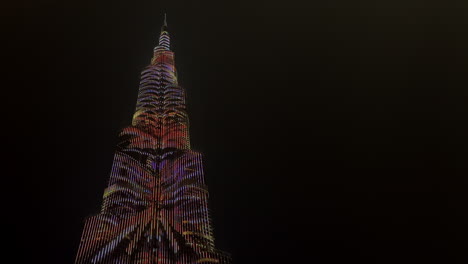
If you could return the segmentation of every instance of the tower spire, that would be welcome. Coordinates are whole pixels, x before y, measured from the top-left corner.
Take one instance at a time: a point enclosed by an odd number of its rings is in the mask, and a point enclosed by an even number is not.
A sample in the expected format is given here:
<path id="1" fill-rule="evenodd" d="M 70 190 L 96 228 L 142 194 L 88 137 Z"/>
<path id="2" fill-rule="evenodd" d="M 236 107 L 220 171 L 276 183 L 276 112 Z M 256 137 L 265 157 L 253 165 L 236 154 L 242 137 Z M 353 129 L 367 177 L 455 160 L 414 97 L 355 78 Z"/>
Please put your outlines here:
<path id="1" fill-rule="evenodd" d="M 157 51 L 164 50 L 169 51 L 170 49 L 170 41 L 169 34 L 167 31 L 167 16 L 165 12 L 164 14 L 164 20 L 163 24 L 161 28 L 161 32 L 160 34 L 158 46 L 156 46 L 154 50 Z"/>
<path id="2" fill-rule="evenodd" d="M 163 24 L 161 27 L 161 32 L 166 31 L 167 31 L 167 17 L 166 13 L 164 13 L 164 17 Z"/>

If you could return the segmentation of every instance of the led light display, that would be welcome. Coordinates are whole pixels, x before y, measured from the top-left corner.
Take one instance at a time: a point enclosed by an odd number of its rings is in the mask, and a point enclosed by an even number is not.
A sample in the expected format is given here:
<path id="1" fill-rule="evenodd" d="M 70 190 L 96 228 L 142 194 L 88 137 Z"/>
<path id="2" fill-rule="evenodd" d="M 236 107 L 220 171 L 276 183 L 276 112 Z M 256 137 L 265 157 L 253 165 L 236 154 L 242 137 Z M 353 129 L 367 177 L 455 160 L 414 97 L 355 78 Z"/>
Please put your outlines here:
<path id="1" fill-rule="evenodd" d="M 86 219 L 83 233 L 75 263 L 79 264 L 100 263 L 104 264 L 157 263 L 166 264 L 231 263 L 230 255 L 215 249 L 208 207 L 208 191 L 204 181 L 201 154 L 190 149 L 188 128 L 189 124 L 186 109 L 184 88 L 178 86 L 173 53 L 170 49 L 170 40 L 165 20 L 151 64 L 142 71 L 137 104 L 132 124 L 121 131 L 108 186 L 105 190 L 101 212 Z"/>

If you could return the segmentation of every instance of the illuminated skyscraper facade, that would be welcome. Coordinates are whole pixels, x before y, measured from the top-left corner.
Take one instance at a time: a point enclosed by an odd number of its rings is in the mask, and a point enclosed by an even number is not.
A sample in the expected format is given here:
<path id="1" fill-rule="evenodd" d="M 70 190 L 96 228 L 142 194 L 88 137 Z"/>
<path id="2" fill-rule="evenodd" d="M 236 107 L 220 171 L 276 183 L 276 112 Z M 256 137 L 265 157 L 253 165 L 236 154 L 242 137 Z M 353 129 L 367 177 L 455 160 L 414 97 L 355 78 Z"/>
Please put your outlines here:
<path id="1" fill-rule="evenodd" d="M 101 213 L 87 218 L 75 263 L 80 264 L 98 263 L 107 264 L 154 263 L 169 264 L 216 263 L 231 263 L 230 258 L 227 254 L 215 249 L 208 207 L 208 193 L 203 174 L 201 154 L 190 149 L 188 128 L 189 126 L 185 100 L 185 90 L 178 85 L 173 53 L 170 49 L 170 40 L 165 20 L 159 39 L 159 45 L 155 48 L 151 64 L 142 71 L 137 104 L 132 124 L 121 131 L 108 186 L 105 190 Z"/>

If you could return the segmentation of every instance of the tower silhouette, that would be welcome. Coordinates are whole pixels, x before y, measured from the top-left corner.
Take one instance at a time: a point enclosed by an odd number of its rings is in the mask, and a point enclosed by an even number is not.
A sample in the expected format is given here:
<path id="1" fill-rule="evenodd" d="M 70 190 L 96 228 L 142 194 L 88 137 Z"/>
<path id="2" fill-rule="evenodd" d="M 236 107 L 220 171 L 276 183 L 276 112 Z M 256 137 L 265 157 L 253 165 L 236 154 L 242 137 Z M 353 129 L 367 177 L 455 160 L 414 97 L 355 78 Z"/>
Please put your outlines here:
<path id="1" fill-rule="evenodd" d="M 136 109 L 131 126 L 125 128 L 120 132 L 108 186 L 104 192 L 102 208 L 99 214 L 87 218 L 85 224 L 75 263 L 80 264 L 98 263 L 107 264 L 146 264 L 231 263 L 229 255 L 215 249 L 208 207 L 208 191 L 204 181 L 201 153 L 191 150 L 188 130 L 189 126 L 184 89 L 178 85 L 174 59 L 174 54 L 170 49 L 170 39 L 165 18 L 157 45 L 151 62 L 142 72 Z"/>

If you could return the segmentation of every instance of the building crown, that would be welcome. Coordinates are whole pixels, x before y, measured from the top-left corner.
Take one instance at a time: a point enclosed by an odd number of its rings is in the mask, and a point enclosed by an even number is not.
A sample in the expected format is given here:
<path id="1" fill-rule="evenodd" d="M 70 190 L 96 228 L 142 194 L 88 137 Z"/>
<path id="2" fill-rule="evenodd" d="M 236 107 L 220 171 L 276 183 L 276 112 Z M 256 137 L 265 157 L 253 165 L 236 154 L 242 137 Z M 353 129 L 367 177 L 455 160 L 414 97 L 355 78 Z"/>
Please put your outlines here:
<path id="1" fill-rule="evenodd" d="M 167 30 L 167 17 L 165 13 L 164 15 L 164 22 L 162 28 L 161 26 L 161 31 L 159 39 L 159 43 L 158 46 L 155 47 L 154 51 L 170 51 L 170 39 L 169 34 Z"/>

